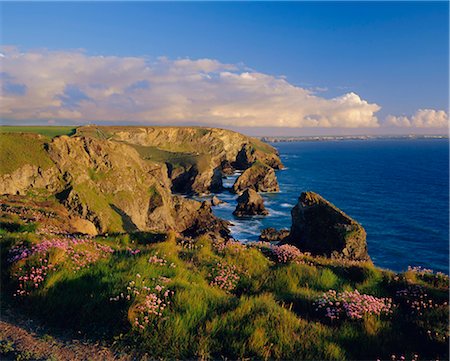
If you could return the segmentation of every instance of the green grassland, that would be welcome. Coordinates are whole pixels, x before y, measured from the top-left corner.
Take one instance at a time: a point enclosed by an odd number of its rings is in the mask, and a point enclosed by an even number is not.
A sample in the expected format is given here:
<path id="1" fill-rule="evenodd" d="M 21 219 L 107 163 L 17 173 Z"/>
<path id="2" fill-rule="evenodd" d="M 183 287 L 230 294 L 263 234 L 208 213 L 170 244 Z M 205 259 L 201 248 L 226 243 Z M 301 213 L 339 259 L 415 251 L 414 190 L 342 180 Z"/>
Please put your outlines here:
<path id="1" fill-rule="evenodd" d="M 27 164 L 34 165 L 46 169 L 52 166 L 53 164 L 44 147 L 47 139 L 38 135 L 34 134 L 6 133 L 0 133 L 0 174 L 8 174 L 21 167 Z"/>
<path id="2" fill-rule="evenodd" d="M 446 359 L 448 355 L 447 308 L 426 310 L 422 315 L 411 315 L 409 310 L 398 306 L 390 316 L 369 316 L 359 320 L 346 319 L 330 321 L 315 311 L 314 301 L 330 288 L 339 291 L 355 289 L 379 297 L 395 297 L 395 291 L 412 284 L 422 287 L 435 302 L 448 301 L 448 277 L 424 276 L 411 272 L 398 275 L 377 268 L 370 264 L 347 264 L 340 261 L 306 256 L 299 262 L 278 263 L 260 248 L 233 243 L 223 247 L 205 236 L 194 241 L 178 238 L 172 233 L 167 234 L 164 241 L 153 243 L 153 236 L 127 234 L 96 238 L 93 242 L 111 247 L 114 252 L 100 252 L 96 260 L 94 243 L 80 244 L 68 252 L 56 247 L 14 263 L 7 261 L 13 246 L 39 244 L 41 236 L 29 233 L 19 227 L 7 229 L 3 228 L 1 240 L 2 282 L 2 300 L 32 317 L 40 318 L 49 324 L 80 332 L 93 339 L 98 338 L 113 340 L 117 349 L 125 349 L 139 357 L 145 354 L 151 358 L 176 359 L 281 359 L 300 360 L 389 359 L 392 354 L 410 357 L 417 352 L 419 359 Z M 15 275 L 32 266 L 40 267 L 44 259 L 56 266 L 28 296 L 11 297 L 18 285 Z M 141 328 L 135 322 L 144 323 L 140 309 L 147 300 L 145 286 L 154 291 L 158 286 L 170 292 L 166 307 L 158 314 L 147 314 L 148 322 Z M 230 266 L 239 277 L 229 290 L 217 286 L 212 281 L 219 264 Z M 74 267 L 85 259 L 92 261 L 78 269 Z M 139 253 L 131 254 L 130 250 L 139 249 Z"/>
<path id="3" fill-rule="evenodd" d="M 0 126 L 0 133 L 30 133 L 39 134 L 51 138 L 58 136 L 65 135 L 71 135 L 75 134 L 76 127 L 70 126 Z"/>

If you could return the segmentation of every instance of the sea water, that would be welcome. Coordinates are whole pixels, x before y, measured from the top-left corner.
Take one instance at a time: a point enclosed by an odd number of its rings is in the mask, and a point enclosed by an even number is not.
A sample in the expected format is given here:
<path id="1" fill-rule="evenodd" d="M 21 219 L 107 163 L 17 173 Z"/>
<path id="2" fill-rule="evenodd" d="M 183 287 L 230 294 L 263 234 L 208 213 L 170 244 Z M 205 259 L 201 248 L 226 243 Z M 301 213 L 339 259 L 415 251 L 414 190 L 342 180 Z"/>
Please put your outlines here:
<path id="1" fill-rule="evenodd" d="M 362 224 L 366 230 L 369 253 L 375 265 L 397 271 L 405 270 L 409 266 L 420 266 L 449 273 L 449 146 L 448 139 L 417 139 L 397 140 L 378 139 L 374 140 L 308 141 L 273 144 L 278 150 L 285 169 L 277 171 L 280 193 L 262 193 L 269 216 L 237 219 L 232 213 L 236 205 L 236 195 L 224 190 L 217 196 L 226 203 L 213 208 L 216 215 L 233 223 L 232 236 L 244 242 L 256 241 L 262 229 L 268 227 L 289 228 L 291 224 L 291 209 L 296 203 L 301 192 L 309 190 L 318 193 Z M 224 187 L 231 187 L 238 174 L 224 178 Z"/>

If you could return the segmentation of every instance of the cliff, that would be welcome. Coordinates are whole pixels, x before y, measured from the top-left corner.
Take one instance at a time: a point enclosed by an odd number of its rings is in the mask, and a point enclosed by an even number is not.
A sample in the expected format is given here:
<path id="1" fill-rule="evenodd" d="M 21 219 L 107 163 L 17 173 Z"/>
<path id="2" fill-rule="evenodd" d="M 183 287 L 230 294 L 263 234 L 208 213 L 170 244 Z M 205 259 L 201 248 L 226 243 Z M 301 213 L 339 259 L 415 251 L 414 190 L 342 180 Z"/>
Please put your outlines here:
<path id="1" fill-rule="evenodd" d="M 222 165 L 240 165 L 237 159 L 243 148 L 250 149 L 256 163 L 268 158 L 274 166 L 282 167 L 275 149 L 257 140 L 234 132 L 218 129 L 203 128 L 149 127 L 107 127 L 87 126 L 78 128 L 74 136 L 62 136 L 50 139 L 40 135 L 18 133 L 14 134 L 1 134 L 2 146 L 1 151 L 0 194 L 43 195 L 56 198 L 73 215 L 92 223 L 100 233 L 141 231 L 164 232 L 171 230 L 182 232 L 187 230 L 191 233 L 201 232 L 191 227 L 201 224 L 205 230 L 220 229 L 220 235 L 225 235 L 224 226 L 212 213 L 210 208 L 202 208 L 199 202 L 176 195 L 171 192 L 194 193 L 206 193 L 222 187 Z M 211 223 L 197 222 L 200 215 Z"/>
<path id="2" fill-rule="evenodd" d="M 283 167 L 275 148 L 255 138 L 249 137 L 239 133 L 228 130 L 213 128 L 185 127 L 108 127 L 86 126 L 78 128 L 76 134 L 80 136 L 84 136 L 124 143 L 136 149 L 143 159 L 166 164 L 173 190 L 178 193 L 189 193 L 202 194 L 220 190 L 222 186 L 222 174 L 231 172 L 235 169 L 245 170 L 257 161 L 267 164 L 270 168 L 279 169 Z"/>

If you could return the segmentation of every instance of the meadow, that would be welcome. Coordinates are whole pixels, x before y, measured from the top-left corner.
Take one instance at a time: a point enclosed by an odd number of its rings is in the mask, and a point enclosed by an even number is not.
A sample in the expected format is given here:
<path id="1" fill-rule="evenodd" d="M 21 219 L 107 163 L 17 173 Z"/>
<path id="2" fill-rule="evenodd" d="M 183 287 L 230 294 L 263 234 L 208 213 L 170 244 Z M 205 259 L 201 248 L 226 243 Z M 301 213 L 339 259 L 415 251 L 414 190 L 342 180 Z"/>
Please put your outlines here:
<path id="1" fill-rule="evenodd" d="M 58 235 L 36 232 L 33 225 L 10 219 L 3 222 L 1 229 L 2 293 L 3 307 L 12 307 L 51 326 L 60 327 L 80 333 L 94 340 L 107 340 L 118 355 L 126 353 L 139 357 L 174 359 L 215 359 L 225 357 L 231 359 L 315 359 L 332 360 L 355 359 L 448 359 L 448 276 L 428 270 L 415 268 L 399 274 L 377 268 L 371 264 L 312 257 L 291 246 L 277 246 L 262 242 L 246 245 L 233 241 L 217 242 L 204 235 L 197 240 L 181 238 L 175 234 L 125 234 L 87 238 L 65 234 Z"/>

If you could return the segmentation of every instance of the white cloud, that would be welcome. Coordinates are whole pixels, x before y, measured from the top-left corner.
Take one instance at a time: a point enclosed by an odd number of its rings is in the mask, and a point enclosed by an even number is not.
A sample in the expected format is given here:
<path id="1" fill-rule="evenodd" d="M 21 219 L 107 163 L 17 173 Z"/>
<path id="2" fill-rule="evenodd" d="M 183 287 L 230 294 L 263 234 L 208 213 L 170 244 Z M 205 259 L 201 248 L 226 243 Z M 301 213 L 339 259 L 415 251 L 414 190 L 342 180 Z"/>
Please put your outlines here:
<path id="1" fill-rule="evenodd" d="M 442 110 L 426 109 L 419 109 L 415 114 L 410 117 L 402 116 L 394 116 L 390 115 L 386 118 L 384 126 L 387 126 L 412 128 L 447 128 L 449 125 L 449 117 L 447 113 Z"/>
<path id="2" fill-rule="evenodd" d="M 314 91 L 292 85 L 283 77 L 278 77 L 249 70 L 241 65 L 226 64 L 210 59 L 192 60 L 188 59 L 174 60 L 162 57 L 152 61 L 142 57 L 91 56 L 79 51 L 49 51 L 45 50 L 22 52 L 15 48 L 3 48 L 4 57 L 0 57 L 2 90 L 0 117 L 10 120 L 74 120 L 78 122 L 115 122 L 128 121 L 155 124 L 170 124 L 196 123 L 214 126 L 309 127 L 355 128 L 362 127 L 379 127 L 375 113 L 381 108 L 376 104 L 367 102 L 355 93 L 348 93 L 332 99 L 321 98 Z"/>

